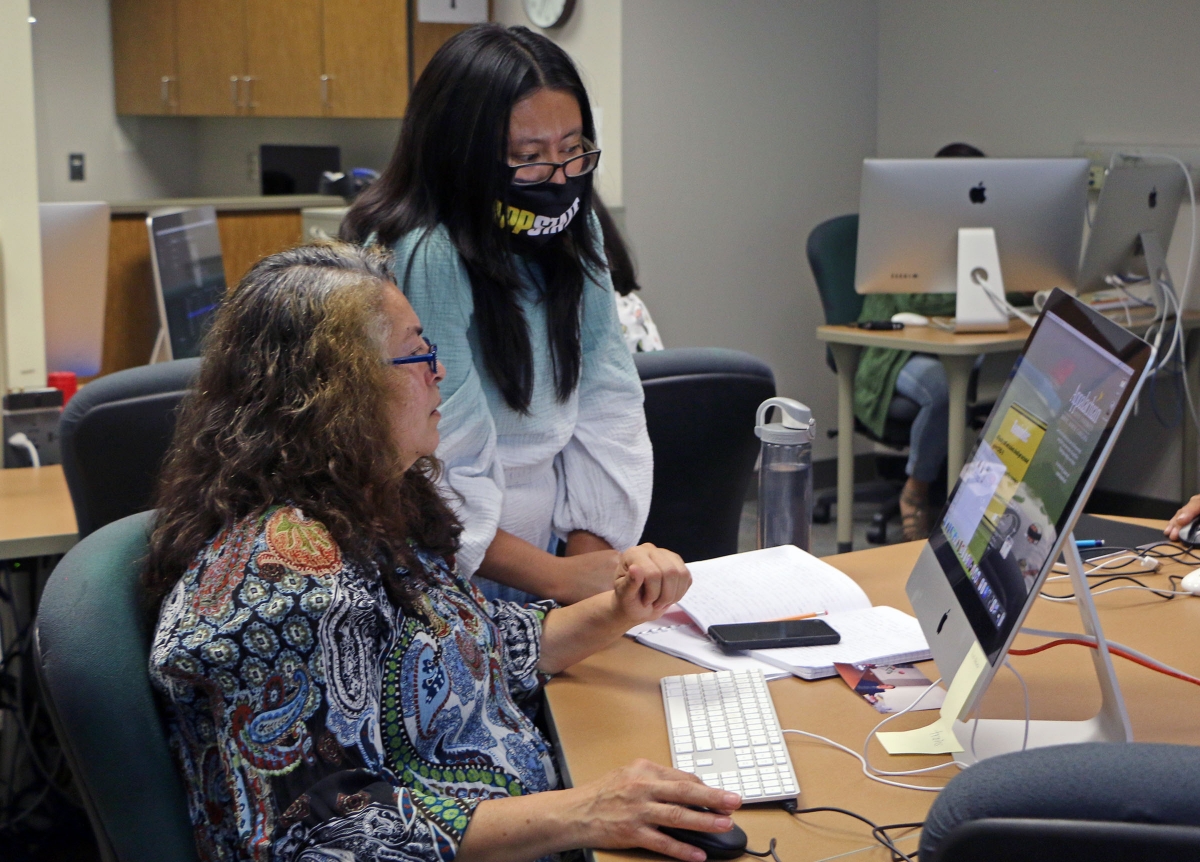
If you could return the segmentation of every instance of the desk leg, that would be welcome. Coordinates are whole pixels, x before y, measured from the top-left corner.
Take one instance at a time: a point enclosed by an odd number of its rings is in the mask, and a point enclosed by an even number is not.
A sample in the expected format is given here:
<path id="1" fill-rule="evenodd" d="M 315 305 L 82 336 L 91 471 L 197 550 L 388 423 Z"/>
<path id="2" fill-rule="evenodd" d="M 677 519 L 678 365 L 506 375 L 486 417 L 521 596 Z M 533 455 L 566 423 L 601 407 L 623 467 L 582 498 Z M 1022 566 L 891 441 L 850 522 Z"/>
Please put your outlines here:
<path id="1" fill-rule="evenodd" d="M 837 553 L 852 551 L 853 533 L 854 467 L 854 380 L 861 348 L 855 345 L 829 344 L 838 370 L 837 471 Z"/>
<path id="2" fill-rule="evenodd" d="M 1200 437 L 1190 414 L 1190 410 L 1185 406 L 1182 439 L 1182 475 L 1181 500 L 1185 502 L 1200 491 L 1200 462 Z M 1194 399 L 1200 394 L 1200 329 L 1193 329 L 1186 334 L 1187 364 L 1184 370 Z"/>
<path id="3" fill-rule="evenodd" d="M 970 375 L 976 356 L 944 355 L 940 357 L 947 373 L 948 391 L 948 463 L 947 468 L 948 492 L 952 489 L 965 461 L 967 442 L 967 395 Z"/>

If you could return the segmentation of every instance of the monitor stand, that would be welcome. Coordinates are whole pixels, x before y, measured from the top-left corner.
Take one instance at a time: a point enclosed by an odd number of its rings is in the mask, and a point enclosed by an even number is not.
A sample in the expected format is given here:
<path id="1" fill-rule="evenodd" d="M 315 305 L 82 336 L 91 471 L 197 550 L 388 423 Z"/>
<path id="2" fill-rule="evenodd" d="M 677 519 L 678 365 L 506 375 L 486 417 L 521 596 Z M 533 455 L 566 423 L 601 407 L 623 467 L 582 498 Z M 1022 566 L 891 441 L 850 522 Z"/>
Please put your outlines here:
<path id="1" fill-rule="evenodd" d="M 957 287 L 955 332 L 984 332 L 1007 331 L 1009 327 L 1009 316 L 1005 300 L 1005 290 L 993 228 L 960 228 L 958 232 Z"/>
<path id="2" fill-rule="evenodd" d="M 1096 715 L 1086 720 L 1030 720 L 1027 748 L 1082 742 L 1131 742 L 1133 738 L 1129 719 L 1083 568 L 1083 564 L 1071 532 L 1064 545 L 1063 555 L 1066 561 L 1085 633 L 1096 638 L 1098 647 L 1091 652 L 1102 695 L 1101 706 Z M 992 756 L 1022 750 L 1026 721 L 1019 719 L 979 719 L 975 721 L 955 721 L 954 732 L 964 751 L 955 755 L 956 762 L 965 767 Z"/>
<path id="3" fill-rule="evenodd" d="M 1156 230 L 1152 230 L 1139 233 L 1139 241 L 1146 265 L 1148 278 L 1151 282 L 1151 298 L 1155 307 L 1155 320 L 1162 320 L 1174 313 L 1174 309 L 1168 305 L 1159 284 L 1173 291 L 1174 287 L 1166 261 L 1165 253 Z"/>
<path id="4" fill-rule="evenodd" d="M 150 359 L 148 364 L 156 364 L 161 362 L 170 361 L 171 357 L 168 351 L 167 336 L 167 331 L 165 326 L 160 325 L 151 354 Z"/>

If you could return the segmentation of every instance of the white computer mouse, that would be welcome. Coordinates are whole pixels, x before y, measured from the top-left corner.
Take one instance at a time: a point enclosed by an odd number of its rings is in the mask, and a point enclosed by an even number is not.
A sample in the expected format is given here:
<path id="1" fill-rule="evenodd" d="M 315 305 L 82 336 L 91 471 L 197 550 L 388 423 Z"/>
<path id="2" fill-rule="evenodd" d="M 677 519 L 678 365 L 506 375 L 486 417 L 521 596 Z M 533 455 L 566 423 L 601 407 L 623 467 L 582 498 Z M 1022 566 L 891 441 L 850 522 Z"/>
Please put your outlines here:
<path id="1" fill-rule="evenodd" d="M 901 312 L 894 314 L 891 318 L 892 322 L 900 323 L 906 326 L 920 327 L 929 325 L 929 318 L 923 315 L 909 312 Z"/>
<path id="2" fill-rule="evenodd" d="M 1195 569 L 1183 577 L 1181 581 L 1180 588 L 1184 591 L 1190 592 L 1194 595 L 1200 595 L 1200 569 Z"/>

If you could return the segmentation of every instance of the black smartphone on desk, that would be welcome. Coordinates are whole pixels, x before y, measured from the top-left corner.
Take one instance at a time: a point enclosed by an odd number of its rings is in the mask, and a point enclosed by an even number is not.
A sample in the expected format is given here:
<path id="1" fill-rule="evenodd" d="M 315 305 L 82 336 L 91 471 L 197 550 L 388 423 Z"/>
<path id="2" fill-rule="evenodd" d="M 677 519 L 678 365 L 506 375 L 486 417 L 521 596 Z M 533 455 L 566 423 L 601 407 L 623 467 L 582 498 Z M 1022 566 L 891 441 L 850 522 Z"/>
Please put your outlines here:
<path id="1" fill-rule="evenodd" d="M 882 321 L 861 321 L 857 322 L 856 326 L 861 329 L 870 330 L 895 331 L 904 329 L 904 324 L 899 322 L 895 322 L 888 320 Z"/>
<path id="2" fill-rule="evenodd" d="M 731 650 L 765 649 L 800 646 L 812 646 L 836 644 L 840 641 L 840 634 L 821 619 L 801 619 L 737 624 L 715 625 L 709 627 L 708 632 L 710 638 L 724 649 Z"/>

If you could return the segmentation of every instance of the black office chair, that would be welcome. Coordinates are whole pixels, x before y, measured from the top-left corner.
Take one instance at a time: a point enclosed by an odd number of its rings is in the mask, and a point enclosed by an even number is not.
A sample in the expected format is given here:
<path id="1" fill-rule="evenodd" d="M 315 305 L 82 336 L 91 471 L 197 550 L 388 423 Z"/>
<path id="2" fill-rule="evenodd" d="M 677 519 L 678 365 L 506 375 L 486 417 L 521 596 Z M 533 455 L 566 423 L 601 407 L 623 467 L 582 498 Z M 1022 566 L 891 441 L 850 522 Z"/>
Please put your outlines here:
<path id="1" fill-rule="evenodd" d="M 1089 743 L 1036 749 L 985 759 L 954 778 L 939 795 L 928 813 L 920 844 L 919 858 L 928 862 L 1120 862 L 1200 858 L 1200 747 L 1141 743 Z"/>
<path id="2" fill-rule="evenodd" d="M 34 660 L 47 709 L 81 795 L 104 862 L 195 862 L 197 855 L 184 789 L 156 706 L 148 675 L 150 632 L 139 605 L 137 583 L 147 552 L 153 512 L 143 512 L 106 525 L 77 544 L 54 569 L 41 596 L 34 632 Z"/>
<path id="3" fill-rule="evenodd" d="M 653 496 L 642 540 L 671 549 L 690 562 L 736 553 L 741 510 L 751 481 L 759 444 L 754 434 L 755 414 L 760 403 L 776 394 L 773 373 L 763 361 L 745 352 L 716 348 L 679 348 L 635 354 L 634 359 L 644 388 L 647 425 L 654 452 Z"/>
<path id="4" fill-rule="evenodd" d="M 198 373 L 200 359 L 185 359 L 123 370 L 98 379 L 82 388 L 68 404 L 60 422 L 63 469 L 72 500 L 81 539 L 110 522 L 150 508 L 158 472 L 174 433 L 176 408 Z"/>

